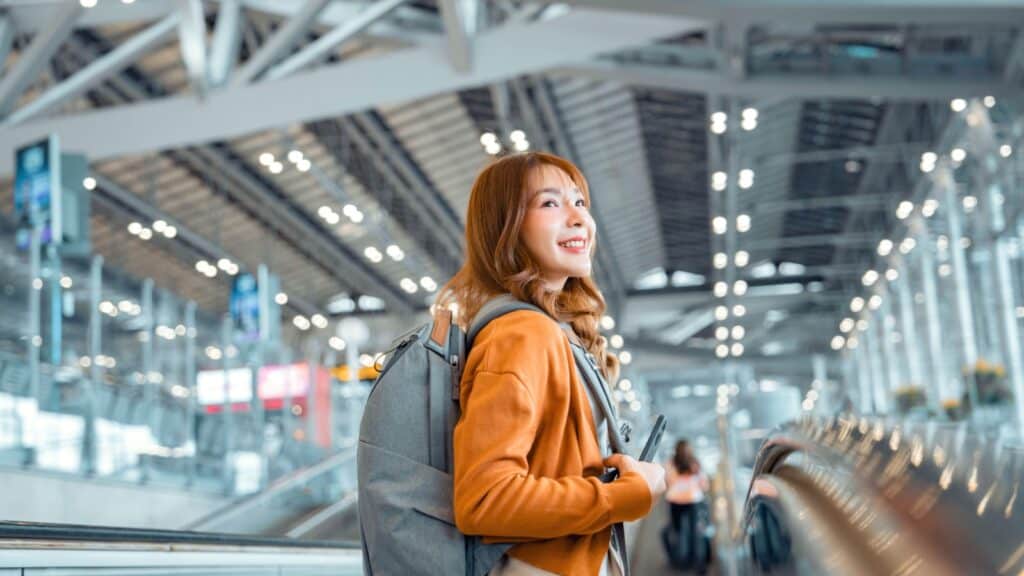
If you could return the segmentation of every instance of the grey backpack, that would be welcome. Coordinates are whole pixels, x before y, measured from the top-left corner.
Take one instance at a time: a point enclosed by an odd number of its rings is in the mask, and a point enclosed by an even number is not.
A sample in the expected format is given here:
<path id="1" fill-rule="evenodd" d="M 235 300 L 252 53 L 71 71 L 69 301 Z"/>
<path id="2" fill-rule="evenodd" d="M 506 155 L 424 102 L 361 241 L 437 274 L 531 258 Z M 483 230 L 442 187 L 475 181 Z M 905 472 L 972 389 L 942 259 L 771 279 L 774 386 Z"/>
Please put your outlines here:
<path id="1" fill-rule="evenodd" d="M 483 576 L 493 568 L 511 544 L 484 545 L 479 537 L 465 536 L 456 529 L 453 513 L 452 447 L 453 429 L 459 418 L 459 389 L 463 366 L 473 339 L 492 319 L 517 310 L 543 311 L 532 305 L 501 296 L 487 303 L 477 315 L 467 335 L 451 321 L 450 311 L 439 311 L 434 320 L 400 339 L 389 354 L 367 400 L 361 421 L 357 451 L 358 507 L 362 544 L 364 574 L 376 576 L 413 574 Z M 617 452 L 625 451 L 608 395 L 592 357 L 576 344 L 572 344 L 577 367 L 607 418 L 611 447 Z M 621 524 L 612 533 L 624 556 L 625 550 Z"/>

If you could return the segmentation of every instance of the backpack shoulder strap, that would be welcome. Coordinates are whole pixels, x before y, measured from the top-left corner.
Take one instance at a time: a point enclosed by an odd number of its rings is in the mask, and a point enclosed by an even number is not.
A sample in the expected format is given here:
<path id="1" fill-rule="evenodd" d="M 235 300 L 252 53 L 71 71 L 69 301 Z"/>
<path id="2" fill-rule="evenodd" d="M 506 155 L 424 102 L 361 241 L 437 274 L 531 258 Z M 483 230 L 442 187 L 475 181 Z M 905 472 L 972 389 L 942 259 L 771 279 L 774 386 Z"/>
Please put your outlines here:
<path id="1" fill-rule="evenodd" d="M 469 350 L 480 331 L 492 321 L 511 312 L 522 310 L 531 310 L 548 316 L 543 310 L 532 304 L 514 299 L 511 295 L 503 294 L 488 301 L 475 316 L 469 327 L 466 338 L 466 349 Z"/>

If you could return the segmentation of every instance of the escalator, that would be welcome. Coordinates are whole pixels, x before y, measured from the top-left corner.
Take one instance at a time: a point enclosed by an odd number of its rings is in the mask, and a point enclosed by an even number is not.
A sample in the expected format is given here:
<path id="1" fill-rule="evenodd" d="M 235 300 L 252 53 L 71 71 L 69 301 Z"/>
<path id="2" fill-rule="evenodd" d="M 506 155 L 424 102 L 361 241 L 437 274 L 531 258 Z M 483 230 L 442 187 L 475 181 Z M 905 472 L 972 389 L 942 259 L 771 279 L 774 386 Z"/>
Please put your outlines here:
<path id="1" fill-rule="evenodd" d="M 744 574 L 803 575 L 923 574 L 934 575 L 975 574 L 1020 575 L 1024 569 L 1024 503 L 1017 497 L 1024 474 L 1024 451 L 970 434 L 936 434 L 925 424 L 902 425 L 852 416 L 842 416 L 826 420 L 804 419 L 773 433 L 761 448 L 754 469 L 741 527 Z"/>

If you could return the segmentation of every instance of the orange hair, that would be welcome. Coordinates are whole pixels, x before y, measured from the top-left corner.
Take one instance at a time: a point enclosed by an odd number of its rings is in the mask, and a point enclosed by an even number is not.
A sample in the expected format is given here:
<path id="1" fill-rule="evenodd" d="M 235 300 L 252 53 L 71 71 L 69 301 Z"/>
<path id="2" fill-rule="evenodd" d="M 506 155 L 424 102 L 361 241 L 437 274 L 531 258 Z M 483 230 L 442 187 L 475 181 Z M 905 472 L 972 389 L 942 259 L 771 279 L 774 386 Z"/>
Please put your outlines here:
<path id="1" fill-rule="evenodd" d="M 606 308 L 606 303 L 596 283 L 590 278 L 569 277 L 560 292 L 551 292 L 545 288 L 540 269 L 520 240 L 521 229 L 528 206 L 529 196 L 526 189 L 531 172 L 547 164 L 565 172 L 584 196 L 587 206 L 591 205 L 588 185 L 581 171 L 571 161 L 539 151 L 507 156 L 485 167 L 476 178 L 472 188 L 466 218 L 466 257 L 462 268 L 439 292 L 437 306 L 447 307 L 455 303 L 458 307 L 458 323 L 466 328 L 484 304 L 493 297 L 507 293 L 517 299 L 534 304 L 559 321 L 569 323 L 585 348 L 597 359 L 610 383 L 617 377 L 619 365 L 615 356 L 606 353 L 606 339 L 599 333 L 599 321 Z"/>

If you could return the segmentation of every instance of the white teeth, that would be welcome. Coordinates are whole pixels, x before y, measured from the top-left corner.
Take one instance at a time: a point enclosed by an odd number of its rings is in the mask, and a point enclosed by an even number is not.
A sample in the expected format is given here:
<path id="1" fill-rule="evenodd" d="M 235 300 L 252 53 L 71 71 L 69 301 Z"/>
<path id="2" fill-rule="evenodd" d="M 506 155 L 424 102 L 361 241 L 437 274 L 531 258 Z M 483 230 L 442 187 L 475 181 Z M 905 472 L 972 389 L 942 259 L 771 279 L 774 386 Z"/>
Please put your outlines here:
<path id="1" fill-rule="evenodd" d="M 560 243 L 561 246 L 575 248 L 581 248 L 585 246 L 587 242 L 580 240 L 571 241 Z"/>

